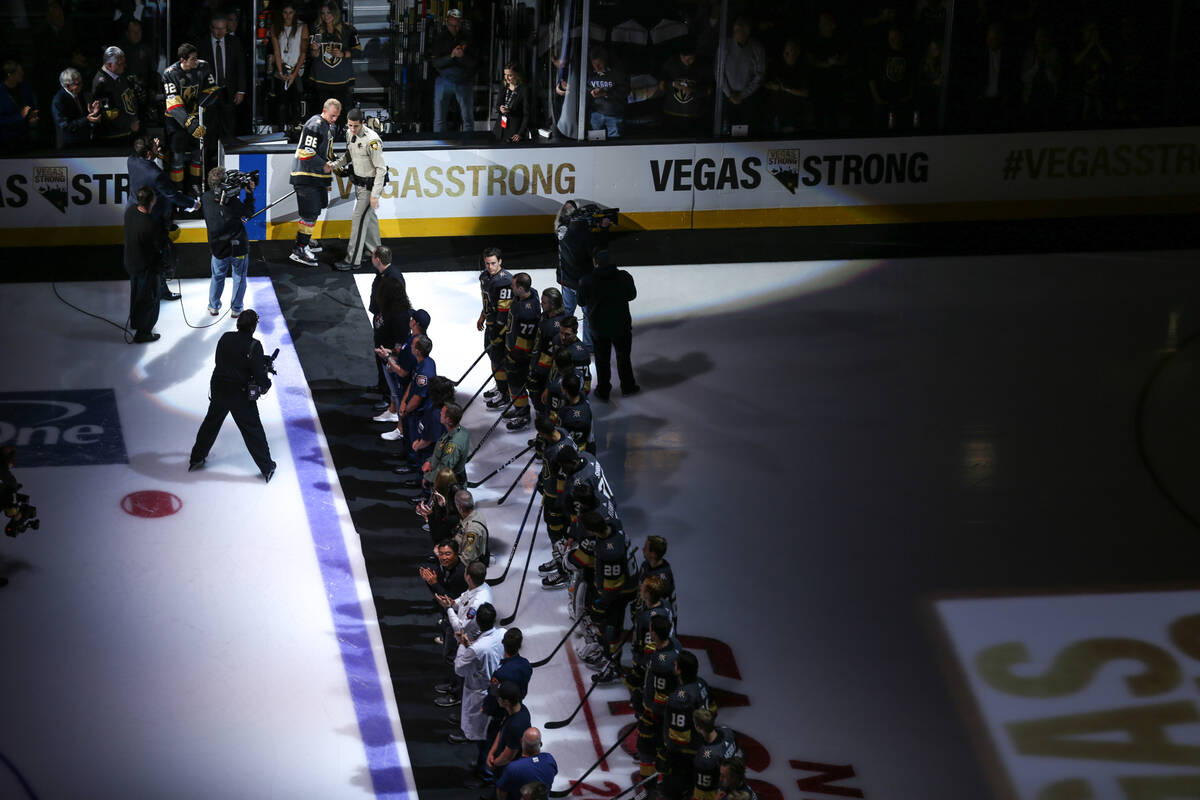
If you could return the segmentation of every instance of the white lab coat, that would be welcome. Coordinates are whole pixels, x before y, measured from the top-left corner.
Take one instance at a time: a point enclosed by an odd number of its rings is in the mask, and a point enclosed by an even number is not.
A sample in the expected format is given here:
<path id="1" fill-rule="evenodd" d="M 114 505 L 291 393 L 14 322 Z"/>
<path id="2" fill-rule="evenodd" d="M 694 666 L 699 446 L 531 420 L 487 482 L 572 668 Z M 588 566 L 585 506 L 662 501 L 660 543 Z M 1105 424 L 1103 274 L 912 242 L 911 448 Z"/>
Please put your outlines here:
<path id="1" fill-rule="evenodd" d="M 467 739 L 477 741 L 485 739 L 488 719 L 482 708 L 492 674 L 504 656 L 503 639 L 506 629 L 494 628 L 482 635 L 468 647 L 460 646 L 455 657 L 455 673 L 464 679 L 461 709 L 461 727 Z"/>
<path id="2" fill-rule="evenodd" d="M 473 589 L 469 589 L 458 597 L 447 610 L 448 621 L 455 632 L 461 632 L 467 623 L 474 619 L 475 613 L 483 603 L 493 603 L 493 595 L 491 587 L 485 582 Z"/>

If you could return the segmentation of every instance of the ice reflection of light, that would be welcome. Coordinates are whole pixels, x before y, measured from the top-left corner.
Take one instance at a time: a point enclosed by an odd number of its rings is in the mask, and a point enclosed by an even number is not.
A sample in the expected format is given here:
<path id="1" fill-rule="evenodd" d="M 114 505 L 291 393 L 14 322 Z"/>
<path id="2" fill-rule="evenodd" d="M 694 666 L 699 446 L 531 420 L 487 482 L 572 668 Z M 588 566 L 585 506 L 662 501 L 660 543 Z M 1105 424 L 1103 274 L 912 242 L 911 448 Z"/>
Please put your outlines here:
<path id="1" fill-rule="evenodd" d="M 661 266 L 627 268 L 639 285 L 665 274 L 677 283 L 671 292 L 640 295 L 636 301 L 638 322 L 658 322 L 690 317 L 700 314 L 726 313 L 819 292 L 845 284 L 881 265 L 881 260 L 832 261 L 808 261 L 694 265 L 667 270 Z"/>

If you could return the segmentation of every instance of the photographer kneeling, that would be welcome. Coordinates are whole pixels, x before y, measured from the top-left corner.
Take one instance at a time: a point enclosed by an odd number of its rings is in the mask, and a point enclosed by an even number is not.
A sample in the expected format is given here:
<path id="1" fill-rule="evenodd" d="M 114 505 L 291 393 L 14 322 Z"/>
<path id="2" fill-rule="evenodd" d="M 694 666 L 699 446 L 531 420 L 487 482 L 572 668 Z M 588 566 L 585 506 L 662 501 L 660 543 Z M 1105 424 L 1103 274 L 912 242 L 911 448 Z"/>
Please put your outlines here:
<path id="1" fill-rule="evenodd" d="M 193 471 L 202 467 L 227 414 L 232 414 L 247 447 L 266 481 L 270 482 L 277 465 L 271 459 L 268 445 L 256 404 L 258 397 L 267 392 L 272 384 L 267 372 L 273 372 L 273 362 L 278 350 L 269 359 L 265 356 L 261 342 L 253 337 L 258 321 L 258 314 L 250 308 L 237 318 L 237 331 L 225 333 L 217 343 L 216 363 L 210 384 L 210 404 L 191 452 L 188 470 Z"/>
<path id="2" fill-rule="evenodd" d="M 236 318 L 242 313 L 248 267 L 249 239 L 242 220 L 254 213 L 254 198 L 252 193 L 258 182 L 257 171 L 247 173 L 216 167 L 208 172 L 208 190 L 201 200 L 211 254 L 212 274 L 207 312 L 214 316 L 218 315 L 226 276 L 232 273 L 233 287 L 231 302 L 231 315 Z M 245 189 L 245 201 L 241 198 Z"/>

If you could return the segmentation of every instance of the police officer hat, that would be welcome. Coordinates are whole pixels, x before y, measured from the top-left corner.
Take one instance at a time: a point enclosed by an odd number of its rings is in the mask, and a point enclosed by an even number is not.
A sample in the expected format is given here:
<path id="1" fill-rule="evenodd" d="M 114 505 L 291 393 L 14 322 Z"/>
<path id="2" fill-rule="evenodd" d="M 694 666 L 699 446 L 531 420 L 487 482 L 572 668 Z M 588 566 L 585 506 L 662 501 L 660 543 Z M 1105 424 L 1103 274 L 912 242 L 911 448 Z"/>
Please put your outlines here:
<path id="1" fill-rule="evenodd" d="M 412 318 L 416 321 L 423 331 L 427 330 L 431 321 L 430 313 L 423 309 L 418 309 L 412 312 Z"/>

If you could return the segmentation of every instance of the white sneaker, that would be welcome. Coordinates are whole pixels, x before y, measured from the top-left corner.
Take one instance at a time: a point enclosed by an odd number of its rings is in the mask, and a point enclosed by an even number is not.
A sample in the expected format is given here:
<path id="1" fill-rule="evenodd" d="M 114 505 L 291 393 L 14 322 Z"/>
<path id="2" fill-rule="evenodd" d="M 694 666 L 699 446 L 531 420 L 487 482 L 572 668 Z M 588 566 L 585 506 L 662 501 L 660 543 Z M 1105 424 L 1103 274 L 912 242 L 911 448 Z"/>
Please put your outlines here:
<path id="1" fill-rule="evenodd" d="M 386 432 L 385 432 L 380 435 L 382 439 L 390 441 L 395 441 L 404 437 L 403 433 L 397 429 L 394 428 Z"/>
<path id="2" fill-rule="evenodd" d="M 399 419 L 397 413 L 386 410 L 373 418 L 373 421 L 386 423 L 389 422 L 393 423 L 398 422 Z"/>
<path id="3" fill-rule="evenodd" d="M 217 316 L 219 313 L 218 309 L 208 306 L 207 309 L 208 314 L 212 316 Z"/>

